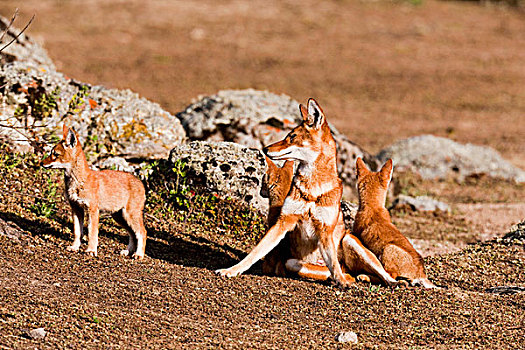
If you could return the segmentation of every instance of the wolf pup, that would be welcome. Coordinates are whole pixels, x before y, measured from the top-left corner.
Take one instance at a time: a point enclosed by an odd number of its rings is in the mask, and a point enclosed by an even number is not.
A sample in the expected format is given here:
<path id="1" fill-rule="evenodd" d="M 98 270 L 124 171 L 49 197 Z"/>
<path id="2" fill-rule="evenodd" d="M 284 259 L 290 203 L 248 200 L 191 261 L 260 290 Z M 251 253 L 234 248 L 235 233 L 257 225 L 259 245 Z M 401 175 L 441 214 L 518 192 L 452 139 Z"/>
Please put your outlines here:
<path id="1" fill-rule="evenodd" d="M 231 277 L 241 274 L 276 247 L 289 231 L 293 231 L 295 227 L 299 226 L 303 238 L 316 243 L 333 280 L 339 285 L 347 287 L 353 283 L 344 277 L 338 258 L 337 245 L 342 237 L 334 237 L 334 231 L 338 223 L 342 221 L 342 212 L 340 206 L 342 191 L 342 182 L 338 175 L 336 157 L 336 145 L 323 112 L 315 100 L 309 99 L 307 108 L 300 104 L 300 109 L 303 119 L 302 123 L 291 131 L 285 139 L 264 148 L 264 153 L 270 158 L 276 160 L 292 160 L 298 162 L 298 166 L 293 178 L 290 190 L 286 197 L 277 221 L 267 232 L 262 239 L 242 261 L 230 268 L 217 270 L 218 274 Z"/>
<path id="2" fill-rule="evenodd" d="M 90 170 L 76 132 L 63 124 L 63 138 L 52 150 L 49 156 L 42 160 L 42 166 L 46 168 L 63 169 L 65 177 L 65 195 L 72 209 L 74 225 L 74 243 L 67 249 L 71 251 L 78 251 L 80 246 L 83 227 L 84 213 L 87 213 L 88 223 L 88 246 L 85 252 L 93 256 L 97 256 L 99 214 L 100 210 L 110 212 L 115 221 L 124 227 L 129 233 L 129 243 L 127 249 L 121 251 L 121 255 L 131 256 L 135 259 L 140 259 L 144 257 L 147 233 L 143 221 L 143 212 L 145 200 L 145 190 L 141 181 L 134 176 L 126 172 L 109 170 L 98 171 Z"/>
<path id="3" fill-rule="evenodd" d="M 394 278 L 401 278 L 408 279 L 411 285 L 421 285 L 426 288 L 437 288 L 426 276 L 422 257 L 402 233 L 393 224 L 389 213 L 385 207 L 386 195 L 393 171 L 393 163 L 391 159 L 387 161 L 379 172 L 373 172 L 369 170 L 361 158 L 357 158 L 356 164 L 357 172 L 357 185 L 359 201 L 359 206 L 352 231 L 379 259 L 388 273 Z"/>
<path id="4" fill-rule="evenodd" d="M 324 281 L 330 279 L 330 272 L 323 262 L 321 254 L 315 241 L 303 238 L 299 228 L 295 227 L 263 260 L 262 269 L 264 274 L 283 276 L 290 272 L 296 274 L 300 277 Z M 394 286 L 399 283 L 386 272 L 377 258 L 373 253 L 363 246 L 361 242 L 346 229 L 343 220 L 336 225 L 334 237 L 341 237 L 340 230 L 344 232 L 344 238 L 337 244 L 338 250 L 338 258 L 347 281 L 354 281 L 357 274 L 357 280 L 378 283 L 382 282 L 389 286 Z M 293 161 L 288 161 L 280 168 L 270 159 L 266 156 L 267 170 L 264 177 L 261 193 L 269 199 L 268 227 L 272 227 L 276 223 L 285 200 L 290 190 L 293 176 Z"/>

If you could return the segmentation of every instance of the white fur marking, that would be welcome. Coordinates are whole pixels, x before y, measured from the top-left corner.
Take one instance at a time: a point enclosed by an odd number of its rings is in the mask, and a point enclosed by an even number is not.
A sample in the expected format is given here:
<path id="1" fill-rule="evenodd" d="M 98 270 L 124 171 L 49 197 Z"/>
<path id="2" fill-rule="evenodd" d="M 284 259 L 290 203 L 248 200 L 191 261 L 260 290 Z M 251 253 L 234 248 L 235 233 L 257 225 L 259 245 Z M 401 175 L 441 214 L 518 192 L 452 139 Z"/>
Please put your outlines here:
<path id="1" fill-rule="evenodd" d="M 292 214 L 297 215 L 301 215 L 305 213 L 309 208 L 310 207 L 309 203 L 306 202 L 302 200 L 297 201 L 289 197 L 287 197 L 284 202 L 281 212 L 282 214 L 287 215 Z"/>
<path id="2" fill-rule="evenodd" d="M 305 163 L 312 163 L 318 158 L 319 152 L 312 151 L 312 150 L 306 147 L 302 147 L 295 145 L 290 145 L 290 146 L 279 151 L 275 152 L 269 152 L 267 153 L 270 158 L 277 160 L 296 160 Z"/>
<path id="3" fill-rule="evenodd" d="M 335 223 L 338 217 L 339 213 L 338 207 L 336 206 L 316 206 L 313 214 L 316 219 L 324 223 L 324 224 L 329 226 Z"/>
<path id="4" fill-rule="evenodd" d="M 44 166 L 45 168 L 58 169 L 63 169 L 70 170 L 71 168 L 71 164 L 69 163 L 63 163 L 58 161 L 54 161 L 54 162 L 47 164 L 49 165 Z"/>
<path id="5" fill-rule="evenodd" d="M 311 220 L 306 220 L 308 221 L 302 221 L 299 227 L 301 231 L 302 237 L 306 240 L 308 240 L 317 239 L 316 232 L 315 228 Z"/>

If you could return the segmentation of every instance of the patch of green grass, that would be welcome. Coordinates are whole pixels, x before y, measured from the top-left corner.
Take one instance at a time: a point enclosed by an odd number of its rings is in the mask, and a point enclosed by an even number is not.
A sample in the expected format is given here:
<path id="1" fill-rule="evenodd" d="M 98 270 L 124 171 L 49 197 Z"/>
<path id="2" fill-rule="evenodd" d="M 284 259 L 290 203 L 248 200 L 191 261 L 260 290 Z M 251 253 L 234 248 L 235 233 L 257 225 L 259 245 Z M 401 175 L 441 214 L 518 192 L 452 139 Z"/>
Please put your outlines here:
<path id="1" fill-rule="evenodd" d="M 152 173 L 147 179 L 148 191 L 146 207 L 148 212 L 160 220 L 174 221 L 181 227 L 189 232 L 196 230 L 207 230 L 220 235 L 234 236 L 245 241 L 257 241 L 266 231 L 265 218 L 261 217 L 253 208 L 230 198 L 221 198 L 216 194 L 190 186 L 187 177 L 186 166 L 182 161 L 177 161 L 173 165 L 166 161 L 160 161 L 151 169 Z"/>

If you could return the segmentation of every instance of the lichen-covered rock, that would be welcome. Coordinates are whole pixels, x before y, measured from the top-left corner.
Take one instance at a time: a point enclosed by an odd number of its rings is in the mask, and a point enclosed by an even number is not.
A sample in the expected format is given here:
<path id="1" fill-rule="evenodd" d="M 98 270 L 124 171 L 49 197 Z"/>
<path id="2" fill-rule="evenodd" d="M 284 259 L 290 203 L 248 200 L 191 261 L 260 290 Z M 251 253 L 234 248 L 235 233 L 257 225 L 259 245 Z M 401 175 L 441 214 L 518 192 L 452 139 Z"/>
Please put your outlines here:
<path id="1" fill-rule="evenodd" d="M 515 242 L 520 241 L 524 243 L 525 243 L 525 220 L 513 226 L 512 226 L 508 233 L 503 237 L 503 240 L 509 242 Z"/>
<path id="2" fill-rule="evenodd" d="M 402 140 L 379 152 L 377 158 L 382 162 L 392 157 L 397 170 L 406 170 L 417 173 L 424 179 L 445 179 L 449 177 L 456 178 L 460 181 L 469 176 L 483 175 L 510 180 L 520 183 L 525 182 L 525 172 L 503 159 L 499 153 L 489 147 L 458 143 L 446 138 L 429 135 L 423 135 Z"/>
<path id="3" fill-rule="evenodd" d="M 133 173 L 135 172 L 135 168 L 128 163 L 124 158 L 120 157 L 111 157 L 113 158 L 108 158 L 98 163 L 98 167 L 101 169 L 108 169 L 122 171 L 126 172 Z"/>
<path id="4" fill-rule="evenodd" d="M 358 209 L 358 205 L 354 203 L 343 200 L 341 203 L 341 207 L 345 224 L 345 227 L 350 230 L 352 230 L 355 219 L 356 214 Z"/>
<path id="5" fill-rule="evenodd" d="M 232 198 L 252 206 L 265 216 L 268 210 L 268 199 L 261 196 L 261 188 L 264 175 L 266 171 L 266 161 L 261 151 L 230 142 L 216 142 L 194 141 L 187 144 L 182 144 L 174 148 L 171 152 L 168 160 L 172 167 L 176 167 L 177 162 L 182 163 L 184 167 L 186 185 L 193 190 L 203 193 L 215 194 L 222 198 Z M 348 229 L 352 228 L 357 210 L 357 205 L 343 200 L 341 206 L 344 216 L 345 224 Z"/>
<path id="6" fill-rule="evenodd" d="M 185 133 L 178 119 L 164 110 L 157 104 L 149 101 L 128 90 L 107 89 L 101 86 L 92 86 L 72 80 L 59 73 L 42 48 L 23 34 L 20 39 L 0 54 L 0 97 L 2 105 L 0 112 L 0 139 L 9 143 L 18 151 L 28 151 L 36 147 L 43 147 L 60 137 L 62 123 L 66 122 L 75 128 L 84 144 L 89 158 L 94 161 L 114 156 L 120 156 L 128 159 L 153 159 L 166 158 L 173 147 L 185 139 Z M 0 18 L 0 23 L 5 27 L 6 19 Z"/>
<path id="7" fill-rule="evenodd" d="M 196 141 L 180 145 L 171 150 L 169 162 L 175 166 L 176 162 L 182 162 L 185 167 L 185 177 L 188 187 L 200 192 L 214 193 L 223 198 L 232 198 L 250 205 L 262 213 L 266 213 L 268 208 L 268 201 L 260 195 L 260 189 L 266 169 L 266 163 L 264 157 L 260 151 L 230 142 L 210 142 Z"/>
<path id="8" fill-rule="evenodd" d="M 225 90 L 211 96 L 201 97 L 183 111 L 177 114 L 190 140 L 228 141 L 259 149 L 284 138 L 287 133 L 301 122 L 298 102 L 285 95 L 278 95 L 265 91 L 247 90 Z M 355 160 L 360 155 L 372 169 L 377 169 L 377 160 L 339 132 L 331 125 L 331 129 L 338 147 L 338 168 L 341 177 L 346 184 L 353 187 L 355 183 Z"/>

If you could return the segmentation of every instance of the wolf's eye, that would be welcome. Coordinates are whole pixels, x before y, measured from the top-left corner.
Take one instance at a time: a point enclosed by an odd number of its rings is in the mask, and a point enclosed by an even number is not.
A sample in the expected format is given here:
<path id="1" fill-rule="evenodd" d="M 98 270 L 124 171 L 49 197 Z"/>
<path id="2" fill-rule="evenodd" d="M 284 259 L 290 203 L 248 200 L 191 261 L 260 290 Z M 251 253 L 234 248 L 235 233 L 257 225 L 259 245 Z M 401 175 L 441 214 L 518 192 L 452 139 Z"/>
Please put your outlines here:
<path id="1" fill-rule="evenodd" d="M 295 139 L 296 135 L 294 134 L 290 134 L 289 137 L 290 137 L 290 141 L 293 141 Z"/>

